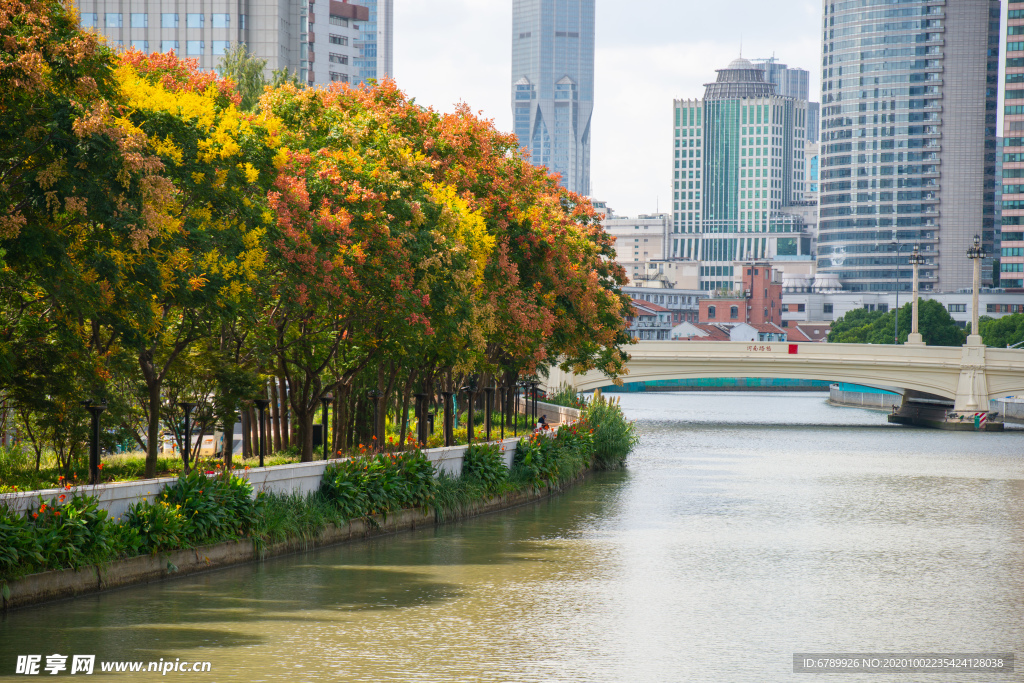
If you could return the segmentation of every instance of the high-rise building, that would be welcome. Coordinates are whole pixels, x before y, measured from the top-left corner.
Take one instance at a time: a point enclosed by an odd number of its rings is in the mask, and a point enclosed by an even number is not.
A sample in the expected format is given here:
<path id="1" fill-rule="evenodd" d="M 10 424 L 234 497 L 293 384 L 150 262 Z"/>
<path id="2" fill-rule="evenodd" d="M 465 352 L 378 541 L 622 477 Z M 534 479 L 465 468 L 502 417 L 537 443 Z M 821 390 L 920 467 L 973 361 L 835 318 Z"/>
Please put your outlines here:
<path id="1" fill-rule="evenodd" d="M 126 49 L 133 47 L 146 53 L 174 51 L 179 57 L 197 60 L 201 69 L 215 70 L 229 46 L 244 42 L 255 57 L 266 60 L 265 76 L 269 79 L 273 71 L 285 69 L 307 85 L 325 85 L 335 81 L 355 83 L 361 81 L 359 61 L 366 50 L 363 27 L 371 20 L 372 11 L 345 0 L 230 0 L 217 4 L 213 13 L 187 0 L 165 0 L 157 7 L 142 0 L 79 0 L 81 25 L 104 35 L 113 46 Z"/>
<path id="2" fill-rule="evenodd" d="M 590 149 L 594 86 L 595 0 L 514 0 L 512 36 L 512 104 L 514 116 L 514 129 L 521 146 L 529 150 L 532 162 L 561 175 L 561 184 L 571 191 L 584 195 L 590 195 Z"/>
<path id="3" fill-rule="evenodd" d="M 754 65 L 765 72 L 765 79 L 776 85 L 776 93 L 782 95 L 807 102 L 807 132 L 806 139 L 808 143 L 817 143 L 819 136 L 820 114 L 820 103 L 812 102 L 810 96 L 810 72 L 806 70 L 797 68 L 791 68 L 779 62 L 775 57 L 768 58 L 751 60 Z"/>
<path id="4" fill-rule="evenodd" d="M 838 3 L 828 0 L 824 4 L 820 208 L 818 270 L 837 275 L 847 291 L 882 292 L 911 289 L 912 269 L 908 262 L 912 245 L 918 245 L 927 263 L 921 270 L 921 288 L 926 291 L 955 291 L 972 285 L 972 265 L 965 255 L 976 233 L 981 236 L 990 254 L 994 238 L 994 202 L 1000 0 L 868 0 Z"/>
<path id="5" fill-rule="evenodd" d="M 701 286 L 708 290 L 732 287 L 739 273 L 735 272 L 735 261 L 800 254 L 802 222 L 782 208 L 803 200 L 806 184 L 806 158 L 807 102 L 778 94 L 774 83 L 765 80 L 765 72 L 741 57 L 719 71 L 716 82 L 707 84 L 704 99 L 674 101 L 673 218 L 672 257 L 702 261 Z"/>
<path id="6" fill-rule="evenodd" d="M 1011 0 L 1008 4 L 1005 71 L 1006 75 L 1004 121 L 1002 147 L 1000 151 L 1002 164 L 1002 214 L 1001 241 L 998 254 L 1000 261 L 1000 287 L 1017 290 L 1024 289 L 1024 0 Z"/>
<path id="7" fill-rule="evenodd" d="M 380 80 L 386 77 L 393 77 L 394 0 L 350 0 L 354 4 L 364 6 L 369 10 L 369 17 L 358 24 L 360 35 L 356 44 L 359 54 L 355 62 L 356 73 L 354 77 L 354 83 L 362 83 L 372 79 Z"/>

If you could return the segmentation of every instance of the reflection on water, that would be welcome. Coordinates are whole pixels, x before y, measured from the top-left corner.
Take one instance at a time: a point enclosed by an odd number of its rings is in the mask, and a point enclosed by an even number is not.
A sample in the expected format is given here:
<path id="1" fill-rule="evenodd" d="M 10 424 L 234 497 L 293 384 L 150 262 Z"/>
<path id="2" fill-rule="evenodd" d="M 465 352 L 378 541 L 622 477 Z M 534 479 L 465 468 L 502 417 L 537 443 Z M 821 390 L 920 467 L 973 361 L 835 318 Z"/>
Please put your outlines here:
<path id="1" fill-rule="evenodd" d="M 99 660 L 209 659 L 213 670 L 199 681 L 777 681 L 809 679 L 791 672 L 793 652 L 1016 652 L 1022 657 L 1024 598 L 1024 477 L 1021 466 L 1024 434 L 948 433 L 887 426 L 881 413 L 829 407 L 821 394 L 626 394 L 622 405 L 640 423 L 643 440 L 626 473 L 600 475 L 558 499 L 467 522 L 14 612 L 0 623 L 0 675 L 13 674 L 16 654 L 96 654 Z M 843 675 L 842 681 L 882 681 L 884 676 Z M 93 679 L 129 680 L 130 674 L 97 675 Z M 957 681 L 989 681 L 992 677 L 959 675 Z M 997 680 L 1024 681 L 1021 672 Z"/>

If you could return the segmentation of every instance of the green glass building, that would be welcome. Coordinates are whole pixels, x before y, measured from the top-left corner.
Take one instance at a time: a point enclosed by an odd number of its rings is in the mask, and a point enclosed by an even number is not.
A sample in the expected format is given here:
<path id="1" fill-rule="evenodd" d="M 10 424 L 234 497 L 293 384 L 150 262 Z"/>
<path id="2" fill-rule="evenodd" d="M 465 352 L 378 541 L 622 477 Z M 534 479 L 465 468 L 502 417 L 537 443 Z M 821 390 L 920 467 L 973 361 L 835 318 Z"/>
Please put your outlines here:
<path id="1" fill-rule="evenodd" d="M 785 211 L 793 202 L 802 201 L 806 181 L 805 155 L 808 102 L 777 94 L 776 85 L 765 80 L 764 71 L 741 57 L 719 71 L 716 82 L 707 84 L 703 100 L 675 100 L 674 104 L 673 214 L 672 257 L 702 261 L 701 287 L 707 291 L 733 287 L 736 261 L 803 255 L 806 241 L 801 242 L 802 219 Z"/>

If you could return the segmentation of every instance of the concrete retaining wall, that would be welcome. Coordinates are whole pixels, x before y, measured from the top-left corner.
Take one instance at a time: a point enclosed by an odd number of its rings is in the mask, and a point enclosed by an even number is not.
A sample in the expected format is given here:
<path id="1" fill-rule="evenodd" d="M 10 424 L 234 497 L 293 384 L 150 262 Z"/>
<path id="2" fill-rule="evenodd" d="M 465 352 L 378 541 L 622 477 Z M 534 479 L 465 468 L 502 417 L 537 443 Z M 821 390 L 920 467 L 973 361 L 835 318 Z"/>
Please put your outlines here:
<path id="1" fill-rule="evenodd" d="M 845 390 L 839 385 L 831 385 L 830 390 L 829 402 L 835 405 L 891 411 L 893 405 L 902 405 L 902 397 L 897 394 L 885 392 L 851 391 Z"/>
<path id="2" fill-rule="evenodd" d="M 1005 422 L 1018 423 L 1024 423 L 1024 398 L 1008 397 L 1003 399 L 997 399 L 990 401 L 990 410 L 1001 414 Z"/>
<path id="3" fill-rule="evenodd" d="M 562 424 L 574 422 L 580 418 L 582 411 L 572 408 L 538 401 L 537 406 L 537 412 L 538 418 L 542 416 L 546 415 L 549 423 L 557 422 Z M 532 413 L 532 401 L 530 407 Z"/>
<path id="4" fill-rule="evenodd" d="M 405 510 L 387 517 L 375 516 L 372 524 L 365 519 L 354 520 L 341 527 L 328 527 L 318 538 L 308 541 L 294 540 L 271 546 L 260 554 L 251 540 L 225 542 L 215 545 L 126 559 L 105 567 L 90 566 L 75 570 L 52 571 L 27 576 L 8 584 L 9 596 L 0 598 L 4 610 L 93 593 L 133 584 L 146 583 L 248 562 L 266 557 L 285 555 L 319 547 L 435 525 L 439 522 L 433 510 Z M 563 487 L 548 487 L 543 489 L 522 491 L 480 502 L 464 512 L 460 519 L 510 508 L 545 498 L 577 482 L 573 482 Z"/>
<path id="5" fill-rule="evenodd" d="M 245 470 L 235 470 L 235 475 L 247 478 L 253 485 L 254 493 L 261 491 L 283 494 L 299 493 L 304 495 L 318 490 L 326 467 L 337 460 L 283 465 Z M 175 476 L 156 479 L 75 487 L 72 491 L 97 497 L 100 508 L 108 510 L 111 517 L 116 519 L 123 515 L 133 503 L 143 500 L 153 502 L 164 487 L 176 481 Z M 467 446 L 428 449 L 423 451 L 439 471 L 455 477 L 460 476 Z M 38 504 L 40 495 L 46 501 L 71 492 L 58 489 L 49 489 L 37 491 L 0 494 L 0 504 L 16 512 L 23 512 Z M 511 467 L 519 437 L 507 439 L 499 443 L 505 454 L 506 466 Z"/>

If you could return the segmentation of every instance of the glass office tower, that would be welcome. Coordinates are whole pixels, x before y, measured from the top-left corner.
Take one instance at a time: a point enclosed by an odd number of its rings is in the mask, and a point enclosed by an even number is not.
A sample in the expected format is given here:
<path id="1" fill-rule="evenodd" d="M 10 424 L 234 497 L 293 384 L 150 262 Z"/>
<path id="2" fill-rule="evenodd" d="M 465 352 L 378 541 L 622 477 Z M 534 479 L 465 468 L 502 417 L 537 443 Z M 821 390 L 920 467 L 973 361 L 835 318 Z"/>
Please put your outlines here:
<path id="1" fill-rule="evenodd" d="M 734 269 L 734 261 L 800 255 L 802 220 L 783 210 L 793 202 L 802 201 L 806 186 L 806 160 L 807 102 L 778 94 L 775 84 L 765 79 L 765 72 L 741 57 L 717 72 L 717 81 L 707 84 L 704 100 L 675 100 L 674 105 L 673 220 L 672 257 L 703 261 L 700 274 L 701 287 L 708 291 L 731 287 L 739 274 Z"/>
<path id="2" fill-rule="evenodd" d="M 1000 259 L 1000 286 L 1008 289 L 1024 291 L 1024 0 L 1009 0 L 1006 33 L 1006 73 L 1003 145 L 1000 151 L 1002 164 L 1002 238 L 997 255 Z"/>
<path id="3" fill-rule="evenodd" d="M 791 68 L 779 62 L 775 57 L 768 58 L 751 60 L 754 66 L 764 71 L 766 80 L 776 85 L 776 93 L 808 102 L 808 122 L 806 139 L 808 143 L 818 143 L 820 115 L 820 103 L 810 101 L 810 72 L 804 69 L 796 68 Z"/>
<path id="4" fill-rule="evenodd" d="M 818 252 L 818 270 L 836 274 L 847 291 L 884 292 L 911 289 L 912 269 L 907 261 L 913 245 L 918 245 L 927 262 L 920 271 L 923 291 L 955 291 L 972 285 L 972 264 L 965 256 L 975 234 L 981 235 L 990 254 L 994 239 L 994 204 L 1000 0 L 828 0 L 824 3 L 820 212 Z"/>
<path id="5" fill-rule="evenodd" d="M 360 36 L 355 46 L 360 53 L 354 61 L 354 72 L 353 77 L 354 85 L 372 79 L 382 80 L 385 76 L 393 77 L 393 18 L 394 14 L 393 7 L 394 0 L 345 0 L 366 7 L 369 11 L 369 19 L 359 24 Z"/>
<path id="6" fill-rule="evenodd" d="M 522 147 L 529 150 L 532 162 L 561 175 L 563 187 L 583 195 L 590 195 L 590 142 L 594 92 L 595 0 L 513 0 L 512 100 L 514 129 Z"/>

